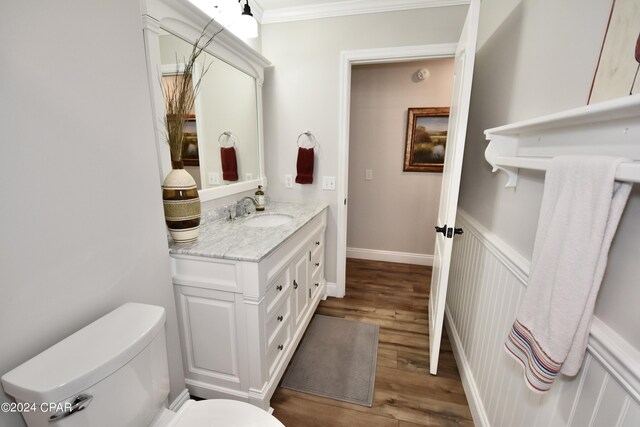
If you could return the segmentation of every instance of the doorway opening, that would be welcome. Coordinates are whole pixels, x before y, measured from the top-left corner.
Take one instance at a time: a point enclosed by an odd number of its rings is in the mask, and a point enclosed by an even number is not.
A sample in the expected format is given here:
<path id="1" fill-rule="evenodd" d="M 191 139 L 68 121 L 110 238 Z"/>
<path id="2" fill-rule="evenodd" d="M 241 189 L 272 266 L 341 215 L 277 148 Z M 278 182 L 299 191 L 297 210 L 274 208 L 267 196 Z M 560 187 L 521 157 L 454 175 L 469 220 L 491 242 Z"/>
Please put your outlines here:
<path id="1" fill-rule="evenodd" d="M 368 64 L 378 64 L 433 60 L 454 57 L 456 50 L 456 43 L 415 46 L 342 52 L 341 57 L 340 92 L 341 105 L 339 111 L 339 140 L 338 199 L 343 202 L 338 205 L 337 228 L 337 274 L 335 286 L 327 286 L 328 294 L 332 296 L 343 297 L 345 293 L 345 288 L 347 248 L 347 221 L 349 177 L 350 125 L 352 78 L 353 67 Z M 363 173 L 366 179 L 366 169 Z"/>
<path id="2" fill-rule="evenodd" d="M 407 143 L 411 160 L 417 161 L 423 153 L 441 153 L 441 159 L 434 159 L 443 162 L 447 127 L 447 117 L 425 117 L 419 121 L 411 120 L 409 111 L 418 108 L 422 111 L 448 110 L 454 73 L 454 58 L 427 59 L 425 60 L 352 65 L 350 116 L 347 239 L 347 257 L 360 259 L 432 266 L 435 241 L 433 226 L 436 222 L 442 182 L 442 171 L 407 171 Z M 414 147 L 407 140 L 414 126 L 423 132 L 419 140 L 416 136 Z M 440 137 L 438 131 L 443 131 L 444 138 Z"/>

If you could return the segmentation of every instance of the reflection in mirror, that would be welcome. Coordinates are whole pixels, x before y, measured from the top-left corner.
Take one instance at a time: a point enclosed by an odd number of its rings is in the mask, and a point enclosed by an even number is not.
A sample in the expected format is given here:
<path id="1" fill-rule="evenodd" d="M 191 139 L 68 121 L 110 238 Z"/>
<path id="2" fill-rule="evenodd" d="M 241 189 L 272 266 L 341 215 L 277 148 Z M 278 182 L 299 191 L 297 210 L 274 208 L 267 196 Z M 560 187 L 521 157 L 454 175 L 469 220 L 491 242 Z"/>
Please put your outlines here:
<path id="1" fill-rule="evenodd" d="M 205 52 L 201 55 L 200 66 L 195 68 L 194 73 L 201 73 L 205 70 L 196 98 L 193 115 L 186 123 L 183 153 L 185 168 L 194 178 L 200 190 L 260 178 L 258 121 L 256 83 L 254 78 Z M 191 53 L 192 45 L 171 34 L 160 35 L 160 49 L 163 78 L 173 78 L 180 73 L 180 65 Z M 234 145 L 237 175 L 237 180 L 232 180 L 235 174 L 223 173 L 221 153 L 225 153 L 225 169 L 229 169 L 229 161 L 230 150 L 226 148 Z M 224 137 L 226 131 L 234 138 Z M 197 75 L 192 80 L 197 81 Z"/>

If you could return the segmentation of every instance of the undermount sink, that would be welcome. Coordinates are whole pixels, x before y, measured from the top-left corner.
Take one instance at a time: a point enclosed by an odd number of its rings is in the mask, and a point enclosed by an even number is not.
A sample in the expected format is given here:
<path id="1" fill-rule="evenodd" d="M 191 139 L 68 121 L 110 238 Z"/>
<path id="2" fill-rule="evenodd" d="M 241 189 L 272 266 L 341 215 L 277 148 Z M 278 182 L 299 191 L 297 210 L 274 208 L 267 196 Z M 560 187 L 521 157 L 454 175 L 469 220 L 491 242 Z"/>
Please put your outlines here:
<path id="1" fill-rule="evenodd" d="M 244 225 L 251 227 L 273 227 L 285 224 L 289 222 L 293 219 L 293 216 L 287 214 L 277 213 L 270 214 L 259 214 L 255 216 L 249 218 L 244 221 Z"/>

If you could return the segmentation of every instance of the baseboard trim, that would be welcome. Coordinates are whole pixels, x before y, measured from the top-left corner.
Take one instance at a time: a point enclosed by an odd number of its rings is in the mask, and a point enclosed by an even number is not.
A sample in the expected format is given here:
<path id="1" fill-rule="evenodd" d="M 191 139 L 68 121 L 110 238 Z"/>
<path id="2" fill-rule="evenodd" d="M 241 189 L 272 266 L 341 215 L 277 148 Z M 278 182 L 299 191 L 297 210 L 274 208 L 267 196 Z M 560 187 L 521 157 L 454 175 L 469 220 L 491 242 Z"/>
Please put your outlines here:
<path id="1" fill-rule="evenodd" d="M 454 323 L 450 316 L 450 311 L 448 306 L 445 311 L 445 324 L 450 340 L 455 360 L 459 371 L 466 397 L 468 401 L 474 424 L 477 426 L 490 427 L 490 423 L 480 396 L 480 392 L 473 376 L 472 370 L 466 357 L 463 346 Z"/>
<path id="2" fill-rule="evenodd" d="M 338 295 L 337 284 L 338 283 L 332 282 L 326 282 L 326 288 L 325 286 L 326 292 L 326 296 L 341 298 L 345 296 L 343 295 Z"/>
<path id="3" fill-rule="evenodd" d="M 433 266 L 433 255 L 401 252 L 348 247 L 346 253 L 348 258 L 354 258 L 359 259 L 379 261 L 400 263 L 420 265 L 429 266 Z"/>
<path id="4" fill-rule="evenodd" d="M 170 404 L 168 409 L 174 412 L 177 412 L 182 406 L 182 405 L 190 399 L 190 395 L 188 390 L 186 387 Z"/>

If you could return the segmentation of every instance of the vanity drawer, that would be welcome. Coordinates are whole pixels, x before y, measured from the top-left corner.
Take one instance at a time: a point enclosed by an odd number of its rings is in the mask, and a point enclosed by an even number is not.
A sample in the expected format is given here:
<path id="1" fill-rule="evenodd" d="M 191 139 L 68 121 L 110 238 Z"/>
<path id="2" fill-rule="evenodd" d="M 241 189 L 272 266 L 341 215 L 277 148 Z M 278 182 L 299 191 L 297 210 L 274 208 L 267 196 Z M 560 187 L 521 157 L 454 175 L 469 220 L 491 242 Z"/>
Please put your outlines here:
<path id="1" fill-rule="evenodd" d="M 288 328 L 289 321 L 291 310 L 291 306 L 289 302 L 289 298 L 281 298 L 279 303 L 274 308 L 270 316 L 267 316 L 266 333 L 266 351 L 268 354 L 276 338 L 282 328 Z"/>
<path id="2" fill-rule="evenodd" d="M 271 378 L 280 360 L 287 352 L 291 343 L 291 329 L 289 326 L 289 319 L 282 322 L 282 326 L 276 336 L 268 350 L 267 355 L 268 376 Z"/>
<path id="3" fill-rule="evenodd" d="M 322 282 L 321 284 L 322 278 L 321 270 L 320 268 L 316 268 L 313 272 L 310 279 L 309 288 L 311 291 L 311 298 L 315 298 L 316 295 L 322 286 Z"/>
<path id="4" fill-rule="evenodd" d="M 323 256 L 323 252 L 324 251 L 320 250 L 318 251 L 312 252 L 311 259 L 310 272 L 312 275 L 319 271 L 323 268 L 324 257 Z"/>
<path id="5" fill-rule="evenodd" d="M 288 294 L 290 290 L 289 269 L 287 268 L 267 286 L 265 297 L 266 307 L 266 313 L 268 317 L 278 305 L 284 300 L 288 300 Z"/>
<path id="6" fill-rule="evenodd" d="M 324 233 L 319 233 L 313 238 L 312 251 L 312 258 L 316 256 L 324 251 Z"/>

